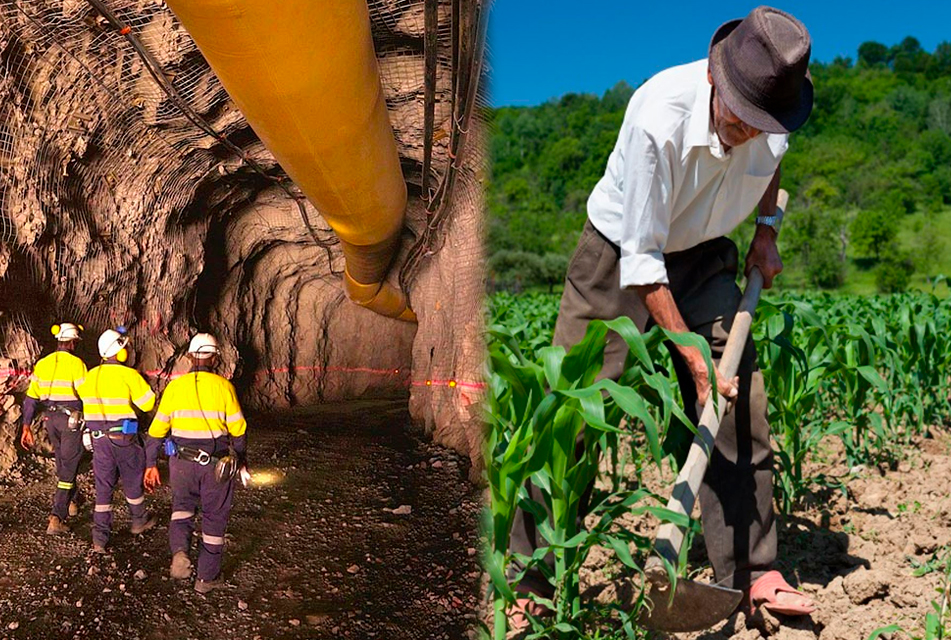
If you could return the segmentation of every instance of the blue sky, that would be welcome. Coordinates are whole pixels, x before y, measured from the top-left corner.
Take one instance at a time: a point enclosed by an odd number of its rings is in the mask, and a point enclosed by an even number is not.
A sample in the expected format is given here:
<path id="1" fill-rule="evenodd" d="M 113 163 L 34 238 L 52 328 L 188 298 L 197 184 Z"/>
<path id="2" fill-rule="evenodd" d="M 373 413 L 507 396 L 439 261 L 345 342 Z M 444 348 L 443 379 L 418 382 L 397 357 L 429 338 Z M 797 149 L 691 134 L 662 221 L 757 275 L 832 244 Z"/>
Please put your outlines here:
<path id="1" fill-rule="evenodd" d="M 494 106 L 537 104 L 569 92 L 602 93 L 623 78 L 634 86 L 662 69 L 705 57 L 711 35 L 722 22 L 743 16 L 760 3 L 729 0 L 714 2 L 655 0 L 493 0 L 489 36 L 491 74 L 490 99 Z M 830 61 L 837 55 L 856 57 L 857 47 L 864 41 L 875 40 L 891 46 L 911 34 L 930 52 L 942 40 L 951 41 L 951 0 L 919 0 L 846 2 L 809 0 L 773 4 L 802 20 L 813 37 L 813 60 Z"/>

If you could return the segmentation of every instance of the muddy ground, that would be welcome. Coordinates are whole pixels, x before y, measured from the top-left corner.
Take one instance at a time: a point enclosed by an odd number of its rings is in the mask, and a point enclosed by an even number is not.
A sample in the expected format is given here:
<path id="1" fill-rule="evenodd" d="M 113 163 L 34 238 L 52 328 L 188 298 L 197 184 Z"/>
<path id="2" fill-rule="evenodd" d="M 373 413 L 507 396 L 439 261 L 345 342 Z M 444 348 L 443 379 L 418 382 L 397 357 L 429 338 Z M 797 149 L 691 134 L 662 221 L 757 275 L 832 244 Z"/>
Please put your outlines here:
<path id="1" fill-rule="evenodd" d="M 723 640 L 730 638 L 738 640 L 865 640 L 873 630 L 895 623 L 908 631 L 881 636 L 895 640 L 923 635 L 924 616 L 932 609 L 931 601 L 941 597 L 934 590 L 944 584 L 943 571 L 933 571 L 919 577 L 912 576 L 916 566 L 938 564 L 951 548 L 951 435 L 936 431 L 933 438 L 919 440 L 904 452 L 904 460 L 891 466 L 847 468 L 842 445 L 839 440 L 824 440 L 807 467 L 807 475 L 847 480 L 848 496 L 834 489 L 821 489 L 809 495 L 793 513 L 779 519 L 780 555 L 778 566 L 789 582 L 814 597 L 819 609 L 812 616 L 796 619 L 758 614 L 748 620 L 741 612 L 710 631 L 694 634 L 656 635 L 656 639 Z M 599 550 L 590 557 L 582 577 L 587 595 L 605 603 L 611 602 L 620 568 Z M 692 568 L 706 582 L 713 576 L 706 561 L 702 539 L 697 538 L 690 557 Z M 652 536 L 653 522 L 627 518 L 626 526 Z M 665 493 L 654 478 L 649 488 Z"/>
<path id="2" fill-rule="evenodd" d="M 92 475 L 86 462 L 79 482 L 87 500 L 70 536 L 50 538 L 44 532 L 52 488 L 51 461 L 21 470 L 0 486 L 0 638 L 59 639 L 292 639 L 354 638 L 465 639 L 475 618 L 479 572 L 476 550 L 479 494 L 467 480 L 468 462 L 463 456 L 426 442 L 412 431 L 404 399 L 330 405 L 287 414 L 255 417 L 249 421 L 249 459 L 257 484 L 237 492 L 229 528 L 223 576 L 229 587 L 202 597 L 189 582 L 172 581 L 168 575 L 167 519 L 170 512 L 169 491 L 164 487 L 148 500 L 160 517 L 159 527 L 133 538 L 121 492 L 116 492 L 116 522 L 109 556 L 90 554 Z M 165 482 L 168 467 L 159 465 Z"/>

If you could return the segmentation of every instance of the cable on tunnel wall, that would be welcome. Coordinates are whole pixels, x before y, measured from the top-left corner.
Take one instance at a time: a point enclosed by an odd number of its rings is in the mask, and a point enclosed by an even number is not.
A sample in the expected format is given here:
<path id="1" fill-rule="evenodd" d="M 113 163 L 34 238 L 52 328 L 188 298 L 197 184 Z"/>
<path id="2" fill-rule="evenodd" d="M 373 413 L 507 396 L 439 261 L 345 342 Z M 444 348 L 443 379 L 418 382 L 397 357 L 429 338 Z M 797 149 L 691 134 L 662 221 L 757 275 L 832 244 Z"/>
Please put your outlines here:
<path id="1" fill-rule="evenodd" d="M 452 123 L 447 164 L 440 183 L 432 195 L 428 194 L 429 169 L 424 160 L 423 196 L 427 201 L 427 224 L 408 254 L 399 274 L 400 289 L 409 291 L 425 260 L 432 257 L 440 250 L 443 227 L 450 216 L 451 195 L 459 167 L 458 162 L 464 152 L 472 118 L 480 96 L 488 18 L 487 2 L 476 0 L 464 3 L 460 0 L 452 0 L 452 62 L 453 88 Z M 438 0 L 426 0 L 426 35 L 428 44 L 430 35 L 438 30 L 438 15 L 432 5 L 437 5 Z M 430 73 L 434 75 L 435 56 L 426 55 L 426 115 L 430 113 L 433 97 L 429 90 Z M 431 150 L 435 133 L 426 126 L 425 150 Z M 462 11 L 463 3 L 466 11 Z"/>

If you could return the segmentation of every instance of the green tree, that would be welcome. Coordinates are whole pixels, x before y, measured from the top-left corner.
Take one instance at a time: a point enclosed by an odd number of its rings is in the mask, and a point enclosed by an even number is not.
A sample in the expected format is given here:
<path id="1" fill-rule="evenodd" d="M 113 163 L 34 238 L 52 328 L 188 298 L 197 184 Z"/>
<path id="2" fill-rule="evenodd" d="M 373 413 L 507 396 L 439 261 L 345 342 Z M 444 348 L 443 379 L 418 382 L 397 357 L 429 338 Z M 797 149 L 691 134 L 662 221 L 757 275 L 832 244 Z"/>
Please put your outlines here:
<path id="1" fill-rule="evenodd" d="M 547 284 L 550 292 L 552 292 L 555 286 L 564 282 L 569 262 L 569 258 L 564 255 L 552 253 L 548 253 L 543 256 L 540 265 L 541 277 L 543 284 Z"/>
<path id="2" fill-rule="evenodd" d="M 910 257 L 898 254 L 890 254 L 876 267 L 876 285 L 880 293 L 899 293 L 907 290 L 915 270 L 914 264 Z"/>
<path id="3" fill-rule="evenodd" d="M 534 253 L 523 251 L 512 251 L 504 250 L 496 253 L 489 259 L 488 263 L 490 278 L 496 288 L 514 289 L 520 291 L 527 287 L 535 286 L 543 282 L 544 272 L 543 258 Z"/>
<path id="4" fill-rule="evenodd" d="M 859 63 L 868 66 L 874 66 L 884 64 L 889 61 L 889 49 L 883 44 L 872 41 L 868 41 L 861 44 L 858 50 L 858 55 Z"/>
<path id="5" fill-rule="evenodd" d="M 882 210 L 864 210 L 859 213 L 850 226 L 850 242 L 860 256 L 869 257 L 880 259 L 883 250 L 894 242 L 897 231 L 896 217 Z"/>

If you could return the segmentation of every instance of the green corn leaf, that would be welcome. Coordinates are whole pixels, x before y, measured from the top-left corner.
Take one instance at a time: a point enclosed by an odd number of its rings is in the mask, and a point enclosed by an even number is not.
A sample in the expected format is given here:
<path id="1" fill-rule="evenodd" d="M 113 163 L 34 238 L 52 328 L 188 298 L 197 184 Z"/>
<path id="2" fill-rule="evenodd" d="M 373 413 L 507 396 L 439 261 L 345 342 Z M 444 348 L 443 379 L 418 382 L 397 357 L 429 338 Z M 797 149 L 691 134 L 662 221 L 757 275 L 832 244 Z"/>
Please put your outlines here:
<path id="1" fill-rule="evenodd" d="M 614 551 L 618 559 L 626 566 L 630 568 L 638 568 L 634 560 L 627 543 L 614 536 L 608 535 L 604 535 L 602 538 Z"/>
<path id="2" fill-rule="evenodd" d="M 504 572 L 504 555 L 499 551 L 493 551 L 483 555 L 483 564 L 484 568 L 489 575 L 492 585 L 496 592 L 510 602 L 514 602 L 516 598 L 515 594 L 505 577 Z"/>
<path id="3" fill-rule="evenodd" d="M 900 631 L 904 631 L 898 624 L 893 624 L 886 627 L 879 628 L 875 630 L 868 636 L 867 640 L 876 640 L 881 636 L 887 633 L 888 634 L 894 633 Z"/>

